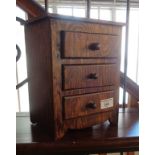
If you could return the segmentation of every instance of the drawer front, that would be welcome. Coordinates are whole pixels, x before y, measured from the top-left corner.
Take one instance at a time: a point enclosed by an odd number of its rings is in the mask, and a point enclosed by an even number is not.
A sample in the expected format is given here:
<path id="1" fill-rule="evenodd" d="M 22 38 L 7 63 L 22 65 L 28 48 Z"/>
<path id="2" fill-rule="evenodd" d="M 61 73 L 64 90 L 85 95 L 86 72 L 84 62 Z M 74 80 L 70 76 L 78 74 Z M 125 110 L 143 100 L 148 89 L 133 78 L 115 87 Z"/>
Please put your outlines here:
<path id="1" fill-rule="evenodd" d="M 74 117 L 84 116 L 88 115 L 102 112 L 112 110 L 114 106 L 114 91 L 111 91 L 107 92 L 97 93 L 91 94 L 81 95 L 70 97 L 64 97 L 64 114 L 65 119 L 76 118 Z"/>
<path id="2" fill-rule="evenodd" d="M 62 57 L 71 58 L 87 58 L 92 57 L 96 58 L 107 57 L 116 57 L 118 56 L 119 48 L 119 36 L 112 35 L 96 34 L 85 33 L 75 32 L 62 32 Z"/>
<path id="3" fill-rule="evenodd" d="M 116 78 L 116 74 L 117 70 L 116 64 L 105 64 L 103 65 L 71 65 L 73 66 L 65 65 L 63 68 L 63 74 L 64 78 L 63 83 L 63 89 L 67 90 L 70 89 L 74 89 L 87 88 L 103 86 L 110 86 L 115 84 L 117 76 Z"/>

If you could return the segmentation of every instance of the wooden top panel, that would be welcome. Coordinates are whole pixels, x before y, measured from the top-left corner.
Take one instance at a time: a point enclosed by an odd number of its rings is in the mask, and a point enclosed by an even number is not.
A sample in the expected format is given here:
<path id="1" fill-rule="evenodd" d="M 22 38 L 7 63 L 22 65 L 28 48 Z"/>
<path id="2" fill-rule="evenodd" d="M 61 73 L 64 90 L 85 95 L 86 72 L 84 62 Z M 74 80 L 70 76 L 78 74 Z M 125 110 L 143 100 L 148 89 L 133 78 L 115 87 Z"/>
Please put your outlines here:
<path id="1" fill-rule="evenodd" d="M 48 18 L 49 19 L 55 19 L 62 20 L 71 21 L 75 22 L 74 21 L 90 23 L 102 24 L 113 25 L 119 26 L 123 26 L 126 24 L 124 23 L 110 21 L 100 20 L 86 18 L 82 18 L 70 16 L 61 15 L 48 13 L 47 15 L 42 16 L 31 19 L 28 21 L 27 22 L 27 23 L 31 23 L 46 19 Z"/>

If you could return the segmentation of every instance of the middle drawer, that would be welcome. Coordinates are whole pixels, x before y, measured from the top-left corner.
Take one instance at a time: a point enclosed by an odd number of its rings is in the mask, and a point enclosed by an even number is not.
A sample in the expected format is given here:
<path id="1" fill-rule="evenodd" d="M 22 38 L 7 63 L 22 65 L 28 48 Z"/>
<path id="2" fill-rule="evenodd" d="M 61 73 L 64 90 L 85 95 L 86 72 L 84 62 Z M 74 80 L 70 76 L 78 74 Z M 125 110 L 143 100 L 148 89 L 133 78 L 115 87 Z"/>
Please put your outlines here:
<path id="1" fill-rule="evenodd" d="M 63 66 L 63 79 L 64 77 L 63 84 L 63 89 L 67 90 L 70 89 L 90 88 L 92 87 L 107 86 L 114 85 L 115 83 L 116 76 L 115 76 L 117 71 L 116 64 L 103 64 L 99 65 L 67 65 Z"/>

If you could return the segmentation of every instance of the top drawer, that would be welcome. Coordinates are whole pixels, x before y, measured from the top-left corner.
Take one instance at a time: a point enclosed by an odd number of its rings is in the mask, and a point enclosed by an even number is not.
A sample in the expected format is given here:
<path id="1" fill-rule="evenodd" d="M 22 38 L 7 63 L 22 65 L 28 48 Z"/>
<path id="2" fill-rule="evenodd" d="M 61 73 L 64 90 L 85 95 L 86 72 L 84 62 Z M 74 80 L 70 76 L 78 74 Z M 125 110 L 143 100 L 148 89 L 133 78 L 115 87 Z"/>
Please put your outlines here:
<path id="1" fill-rule="evenodd" d="M 118 56 L 119 48 L 119 36 L 114 35 L 98 34 L 94 33 L 96 34 L 77 32 L 65 32 L 63 31 L 61 35 L 61 39 L 62 46 L 61 44 L 62 50 L 62 57 L 67 58 L 90 58 L 112 57 L 116 57 Z"/>

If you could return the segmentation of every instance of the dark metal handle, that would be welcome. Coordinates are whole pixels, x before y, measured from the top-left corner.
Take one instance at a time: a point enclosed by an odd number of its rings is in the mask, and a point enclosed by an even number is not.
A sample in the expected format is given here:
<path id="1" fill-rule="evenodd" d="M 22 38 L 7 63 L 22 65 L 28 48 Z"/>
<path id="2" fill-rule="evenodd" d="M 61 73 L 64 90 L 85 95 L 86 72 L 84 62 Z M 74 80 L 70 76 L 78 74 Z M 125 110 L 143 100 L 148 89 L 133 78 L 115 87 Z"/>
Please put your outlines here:
<path id="1" fill-rule="evenodd" d="M 95 79 L 93 80 L 98 79 L 97 74 L 95 73 L 91 73 L 86 77 L 89 79 Z"/>
<path id="2" fill-rule="evenodd" d="M 93 101 L 91 101 L 86 104 L 86 108 L 92 109 L 96 109 L 97 107 L 96 103 Z"/>
<path id="3" fill-rule="evenodd" d="M 88 47 L 89 49 L 94 51 L 99 50 L 100 50 L 100 43 L 91 43 Z"/>

